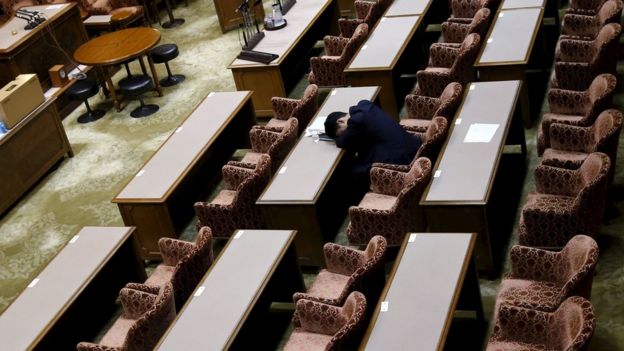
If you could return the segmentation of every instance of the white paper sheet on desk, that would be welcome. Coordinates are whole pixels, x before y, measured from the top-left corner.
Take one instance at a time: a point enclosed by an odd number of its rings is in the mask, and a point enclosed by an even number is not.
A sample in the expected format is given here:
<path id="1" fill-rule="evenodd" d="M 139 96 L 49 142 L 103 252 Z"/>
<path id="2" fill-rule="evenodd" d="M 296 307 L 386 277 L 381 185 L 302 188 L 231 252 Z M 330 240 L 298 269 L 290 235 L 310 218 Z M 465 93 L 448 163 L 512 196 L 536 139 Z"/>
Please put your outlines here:
<path id="1" fill-rule="evenodd" d="M 475 123 L 470 125 L 469 129 L 464 139 L 464 143 L 488 143 L 491 141 L 499 126 L 499 124 L 491 124 Z"/>
<path id="2" fill-rule="evenodd" d="M 308 126 L 305 132 L 305 136 L 310 136 L 314 134 L 313 132 L 317 132 L 316 134 L 324 133 L 325 129 L 324 124 L 327 117 L 325 116 L 319 116 Z"/>
<path id="3" fill-rule="evenodd" d="M 53 95 L 59 90 L 60 90 L 60 87 L 51 87 L 51 88 L 47 90 L 44 94 L 44 97 L 47 99 L 51 97 Z"/>
<path id="4" fill-rule="evenodd" d="M 111 17 L 111 15 L 94 15 L 87 18 L 87 19 L 82 22 L 86 24 L 95 23 L 110 23 Z"/>

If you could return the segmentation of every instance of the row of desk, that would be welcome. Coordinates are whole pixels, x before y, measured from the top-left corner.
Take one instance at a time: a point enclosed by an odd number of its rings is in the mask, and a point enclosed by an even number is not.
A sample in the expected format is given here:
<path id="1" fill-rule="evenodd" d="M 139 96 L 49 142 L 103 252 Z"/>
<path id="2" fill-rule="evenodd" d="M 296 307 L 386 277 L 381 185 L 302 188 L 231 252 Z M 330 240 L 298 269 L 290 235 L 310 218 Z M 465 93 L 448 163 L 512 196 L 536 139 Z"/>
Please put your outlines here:
<path id="1" fill-rule="evenodd" d="M 142 282 L 146 275 L 132 247 L 134 229 L 130 227 L 84 227 L 69 242 L 0 317 L 0 335 L 7 350 L 56 350 L 73 349 L 78 342 L 92 340 L 111 315 L 117 293 L 127 282 Z M 303 280 L 296 261 L 294 243 L 298 234 L 291 230 L 240 230 L 233 235 L 159 342 L 157 350 L 247 350 L 252 347 L 263 349 L 263 338 L 251 338 L 260 327 L 272 301 L 291 301 L 293 292 L 304 291 Z M 472 259 L 476 235 L 465 233 L 412 233 L 406 237 L 379 303 L 370 305 L 373 317 L 361 347 L 365 350 L 442 350 L 455 310 L 473 310 L 479 320 L 483 318 L 478 282 Z"/>

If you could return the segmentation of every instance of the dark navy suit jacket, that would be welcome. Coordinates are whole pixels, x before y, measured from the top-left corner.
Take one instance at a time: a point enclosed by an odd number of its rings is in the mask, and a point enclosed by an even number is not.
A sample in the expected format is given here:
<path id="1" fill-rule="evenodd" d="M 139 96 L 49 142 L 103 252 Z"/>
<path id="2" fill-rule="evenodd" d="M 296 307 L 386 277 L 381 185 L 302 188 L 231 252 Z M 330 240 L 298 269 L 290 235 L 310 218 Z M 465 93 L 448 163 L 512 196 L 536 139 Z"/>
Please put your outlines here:
<path id="1" fill-rule="evenodd" d="M 373 163 L 377 162 L 397 164 L 409 164 L 413 159 L 421 144 L 420 139 L 404 130 L 399 123 L 370 101 L 362 100 L 355 106 L 350 107 L 349 112 L 350 116 L 346 129 L 336 140 L 336 145 L 341 148 L 356 153 L 355 162 L 353 172 L 356 177 L 364 177 L 369 178 L 369 172 Z"/>

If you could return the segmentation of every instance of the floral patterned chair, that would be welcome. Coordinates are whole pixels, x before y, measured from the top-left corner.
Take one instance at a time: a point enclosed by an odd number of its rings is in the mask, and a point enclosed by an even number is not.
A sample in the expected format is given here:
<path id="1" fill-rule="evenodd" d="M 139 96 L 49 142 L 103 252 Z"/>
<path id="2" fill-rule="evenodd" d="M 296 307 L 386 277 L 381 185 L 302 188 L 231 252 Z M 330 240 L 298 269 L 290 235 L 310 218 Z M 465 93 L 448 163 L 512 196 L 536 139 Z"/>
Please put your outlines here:
<path id="1" fill-rule="evenodd" d="M 449 121 L 453 119 L 455 113 L 461 102 L 463 89 L 460 83 L 452 82 L 445 87 L 441 94 L 437 97 L 430 97 L 416 94 L 414 91 L 405 97 L 405 106 L 408 116 L 400 121 L 401 126 L 409 131 L 420 132 L 425 132 L 434 117 L 444 117 Z"/>
<path id="2" fill-rule="evenodd" d="M 270 180 L 271 174 L 271 160 L 269 155 L 264 154 L 259 156 L 257 164 L 249 164 L 233 161 L 224 166 L 222 170 L 225 187 L 210 203 L 202 202 L 195 203 L 195 210 L 199 220 L 198 227 L 208 226 L 212 229 L 214 238 L 223 239 L 229 239 L 235 229 L 260 229 L 264 226 L 259 210 L 255 207 L 255 202 Z"/>
<path id="3" fill-rule="evenodd" d="M 468 35 L 460 45 L 455 44 L 435 43 L 431 45 L 428 65 L 425 69 L 417 72 L 417 85 L 416 89 L 424 95 L 429 96 L 439 96 L 450 82 L 458 82 L 463 86 L 474 80 L 475 76 L 473 65 L 479 50 L 481 40 L 479 34 L 474 33 Z"/>
<path id="4" fill-rule="evenodd" d="M 609 23 L 619 23 L 623 8 L 623 4 L 621 0 L 608 0 L 602 4 L 600 8 L 595 15 L 587 15 L 572 13 L 564 15 L 562 23 L 562 31 L 563 35 L 559 38 L 574 39 L 593 40 L 597 35 L 603 26 Z"/>
<path id="5" fill-rule="evenodd" d="M 496 11 L 496 8 L 492 7 L 494 5 L 492 1 L 488 0 L 451 0 L 451 10 L 453 18 L 458 19 L 464 19 L 469 23 L 478 11 L 483 8 L 489 8 Z"/>
<path id="6" fill-rule="evenodd" d="M 592 236 L 597 236 L 600 232 L 605 204 L 606 190 L 610 165 L 609 157 L 602 153 L 591 153 L 577 170 L 572 170 L 544 165 L 538 165 L 535 170 L 536 192 L 529 194 L 522 209 L 519 227 L 519 245 L 539 247 L 563 247 L 572 236 L 579 232 Z"/>
<path id="7" fill-rule="evenodd" d="M 609 185 L 613 180 L 616 161 L 618 143 L 621 130 L 623 117 L 621 112 L 615 109 L 611 109 L 602 112 L 597 118 L 593 125 L 586 127 L 554 123 L 550 125 L 549 138 L 551 147 L 545 150 L 542 157 L 542 164 L 557 167 L 572 169 L 578 169 L 590 153 L 595 152 L 601 152 L 606 154 L 610 157 L 611 165 L 609 175 Z"/>
<path id="8" fill-rule="evenodd" d="M 209 227 L 201 227 L 194 243 L 167 237 L 159 239 L 159 248 L 163 259 L 163 263 L 159 264 L 145 282 L 145 285 L 157 287 L 162 287 L 170 282 L 173 286 L 176 305 L 176 309 L 180 310 L 210 266 L 213 261 L 212 238 L 212 233 Z"/>
<path id="9" fill-rule="evenodd" d="M 77 351 L 142 351 L 153 350 L 159 340 L 173 320 L 176 315 L 172 283 L 166 283 L 162 288 L 145 286 L 147 285 L 130 283 L 120 291 L 120 298 L 123 308 L 123 312 L 102 338 L 98 344 L 82 342 L 77 345 Z"/>
<path id="10" fill-rule="evenodd" d="M 569 2 L 570 4 L 568 10 L 567 8 L 567 13 L 572 13 L 588 15 L 595 15 L 599 10 L 602 5 L 606 0 L 570 0 Z"/>
<path id="11" fill-rule="evenodd" d="M 320 86 L 347 86 L 349 83 L 344 72 L 346 66 L 354 56 L 357 50 L 363 43 L 368 35 L 369 30 L 367 24 L 363 23 L 358 26 L 351 38 L 346 38 L 331 36 L 325 36 L 324 41 L 326 56 L 320 57 L 311 57 L 310 62 L 312 69 L 308 77 L 311 84 L 316 84 Z"/>
<path id="12" fill-rule="evenodd" d="M 308 290 L 304 293 L 295 293 L 293 297 L 294 303 L 302 299 L 320 302 L 326 304 L 336 306 L 342 305 L 349 294 L 354 291 L 362 292 L 369 301 L 376 301 L 385 283 L 385 273 L 384 268 L 387 243 L 384 237 L 378 235 L 372 238 L 364 251 L 332 243 L 324 244 L 324 250 L 326 269 L 321 270 Z"/>
<path id="13" fill-rule="evenodd" d="M 305 90 L 302 99 L 292 99 L 280 97 L 273 97 L 271 100 L 274 117 L 270 119 L 266 126 L 270 128 L 281 128 L 285 126 L 287 120 L 292 117 L 298 118 L 298 135 L 300 135 L 305 129 L 318 110 L 318 86 L 314 84 L 310 84 Z"/>
<path id="14" fill-rule="evenodd" d="M 616 23 L 609 23 L 602 27 L 594 40 L 560 39 L 557 45 L 555 57 L 556 55 L 555 69 L 550 82 L 551 88 L 556 88 L 580 91 L 587 89 L 597 75 L 604 73 L 608 73 L 615 74 L 618 48 L 621 31 L 621 26 Z"/>
<path id="15" fill-rule="evenodd" d="M 445 43 L 462 43 L 468 34 L 476 33 L 483 37 L 486 33 L 489 27 L 490 19 L 490 10 L 486 8 L 480 8 L 475 14 L 470 22 L 466 23 L 465 19 L 456 19 L 453 17 L 449 18 L 446 22 L 442 23 L 442 34 Z"/>
<path id="16" fill-rule="evenodd" d="M 510 252 L 511 270 L 502 280 L 496 301 L 495 312 L 498 307 L 505 304 L 547 312 L 554 312 L 564 300 L 571 296 L 580 296 L 590 299 L 594 271 L 599 255 L 599 249 L 597 244 L 591 237 L 584 235 L 573 236 L 560 252 L 549 251 L 525 246 L 516 245 L 512 247 Z"/>
<path id="17" fill-rule="evenodd" d="M 560 307 L 554 312 L 543 312 L 515 306 L 502 305 L 500 310 L 487 346 L 486 351 L 544 351 L 548 350 L 577 351 L 582 351 L 586 349 L 592 337 L 596 324 L 596 319 L 592 305 L 589 301 L 581 297 L 570 297 L 562 303 Z"/>
<path id="18" fill-rule="evenodd" d="M 288 351 L 303 351 L 354 350 L 358 346 L 361 333 L 365 327 L 366 321 L 367 302 L 364 295 L 356 291 L 351 293 L 346 300 L 343 306 L 338 307 L 304 299 L 297 301 L 293 318 L 294 329 L 283 350 Z"/>
<path id="19" fill-rule="evenodd" d="M 608 74 L 602 74 L 594 78 L 590 86 L 585 91 L 576 91 L 551 88 L 548 93 L 548 99 L 550 112 L 544 114 L 540 125 L 537 132 L 537 152 L 540 157 L 546 148 L 550 147 L 549 130 L 551 124 L 558 123 L 571 125 L 586 126 L 593 124 L 598 114 L 611 106 L 617 84 L 615 76 Z"/>
<path id="20" fill-rule="evenodd" d="M 352 37 L 358 25 L 363 23 L 367 24 L 369 28 L 372 28 L 380 18 L 388 5 L 389 1 L 385 0 L 379 1 L 370 1 L 356 0 L 354 3 L 354 7 L 356 15 L 356 18 L 341 18 L 338 20 L 338 24 L 340 32 L 340 37 L 347 38 Z"/>
<path id="21" fill-rule="evenodd" d="M 378 167 L 378 164 L 374 164 L 370 172 L 371 178 L 371 189 L 360 202 L 358 206 L 352 206 L 349 210 L 350 223 L 347 228 L 347 236 L 351 244 L 358 245 L 365 245 L 374 236 L 380 234 L 384 236 L 390 245 L 400 245 L 406 233 L 422 231 L 426 228 L 424 215 L 418 205 L 418 201 L 431 177 L 431 161 L 426 158 L 417 158 L 407 172 L 403 171 L 405 166 L 384 165 L 384 167 Z"/>
<path id="22" fill-rule="evenodd" d="M 255 126 L 250 130 L 249 135 L 252 147 L 252 151 L 246 153 L 241 162 L 248 164 L 257 164 L 261 155 L 266 154 L 270 155 L 273 174 L 278 169 L 282 162 L 298 140 L 298 119 L 291 116 L 281 128 L 275 128 L 260 126 Z"/>

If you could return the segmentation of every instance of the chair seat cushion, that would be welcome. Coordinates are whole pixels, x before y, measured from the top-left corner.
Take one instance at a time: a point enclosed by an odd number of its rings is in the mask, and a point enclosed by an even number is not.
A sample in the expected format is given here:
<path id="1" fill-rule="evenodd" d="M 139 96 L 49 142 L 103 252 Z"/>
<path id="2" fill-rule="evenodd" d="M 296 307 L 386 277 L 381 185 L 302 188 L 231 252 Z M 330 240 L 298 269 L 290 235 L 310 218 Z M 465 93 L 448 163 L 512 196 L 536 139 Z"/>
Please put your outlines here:
<path id="1" fill-rule="evenodd" d="M 385 210 L 390 211 L 397 201 L 397 197 L 381 194 L 370 192 L 368 192 L 363 198 L 360 202 L 358 207 L 369 209 Z"/>
<path id="2" fill-rule="evenodd" d="M 174 266 L 170 266 L 163 264 L 159 264 L 153 272 L 147 279 L 144 284 L 150 286 L 162 287 L 168 282 L 170 282 L 174 272 L 175 268 Z"/>
<path id="3" fill-rule="evenodd" d="M 425 68 L 425 71 L 430 72 L 432 72 L 446 74 L 450 73 L 451 69 L 450 68 L 442 67 L 434 67 L 430 66 Z"/>
<path id="4" fill-rule="evenodd" d="M 86 78 L 87 79 L 78 80 L 68 89 L 67 93 L 70 99 L 83 101 L 97 94 L 99 90 L 98 84 L 92 79 Z"/>
<path id="5" fill-rule="evenodd" d="M 573 123 L 580 121 L 583 117 L 584 116 L 574 115 L 559 114 L 553 113 L 544 113 L 543 118 L 544 120 L 547 119 L 559 121 L 564 121 L 568 122 Z"/>
<path id="6" fill-rule="evenodd" d="M 217 196 L 211 201 L 212 204 L 223 205 L 229 205 L 233 203 L 236 196 L 237 192 L 232 190 L 221 190 Z"/>
<path id="7" fill-rule="evenodd" d="M 145 75 L 133 75 L 135 76 L 128 77 L 119 82 L 119 87 L 123 94 L 132 95 L 138 96 L 152 89 L 153 85 L 151 78 Z"/>
<path id="8" fill-rule="evenodd" d="M 425 132 L 428 128 L 431 123 L 431 120 L 423 119 L 410 118 L 400 119 L 400 125 L 404 127 L 409 130 L 423 132 Z"/>
<path id="9" fill-rule="evenodd" d="M 332 335 L 327 335 L 308 332 L 298 328 L 293 331 L 284 347 L 283 351 L 324 351 L 332 339 Z"/>
<path id="10" fill-rule="evenodd" d="M 241 161 L 242 163 L 257 164 L 258 164 L 262 155 L 264 155 L 263 153 L 259 153 L 251 151 L 246 153 Z"/>
<path id="11" fill-rule="evenodd" d="M 503 303 L 508 303 L 517 306 L 539 310 L 546 312 L 551 312 L 557 309 L 561 301 L 559 295 L 561 288 L 554 283 L 519 279 L 503 279 L 500 286 L 496 301 L 496 311 L 498 310 L 498 306 Z"/>
<path id="12" fill-rule="evenodd" d="M 550 208 L 553 204 L 553 200 L 557 203 L 558 207 L 563 207 L 568 208 L 572 207 L 575 199 L 574 197 L 561 195 L 554 195 L 531 192 L 527 196 L 524 207 L 535 207 Z"/>
<path id="13" fill-rule="evenodd" d="M 313 296 L 330 300 L 339 298 L 348 282 L 350 276 L 333 273 L 323 269 L 319 273 L 314 281 L 306 293 Z"/>
<path id="14" fill-rule="evenodd" d="M 176 44 L 163 44 L 151 50 L 150 54 L 152 58 L 155 63 L 163 63 L 171 60 L 177 57 L 179 53 L 178 48 Z"/>
<path id="15" fill-rule="evenodd" d="M 287 120 L 282 120 L 275 118 L 271 118 L 267 124 L 266 123 L 266 127 L 271 128 L 282 128 L 286 127 L 287 123 Z"/>
<path id="16" fill-rule="evenodd" d="M 549 148 L 544 151 L 542 158 L 542 163 L 548 165 L 554 165 L 554 163 L 561 164 L 565 164 L 566 167 L 575 168 L 579 167 L 588 156 L 588 153 L 561 150 Z"/>
<path id="17" fill-rule="evenodd" d="M 126 338 L 127 334 L 130 329 L 134 324 L 137 320 L 125 318 L 122 314 L 115 322 L 103 337 L 100 342 L 100 344 L 111 347 L 119 348 L 123 345 Z"/>
<path id="18" fill-rule="evenodd" d="M 551 348 L 541 344 L 537 344 L 520 342 L 492 342 L 488 344 L 486 351 L 531 351 L 535 350 L 544 351 L 556 351 Z"/>
<path id="19" fill-rule="evenodd" d="M 126 7 L 122 7 L 114 9 L 110 11 L 110 15 L 113 17 L 117 17 L 122 16 L 122 20 L 129 21 L 135 18 L 143 13 L 143 7 L 141 6 L 130 6 Z"/>

